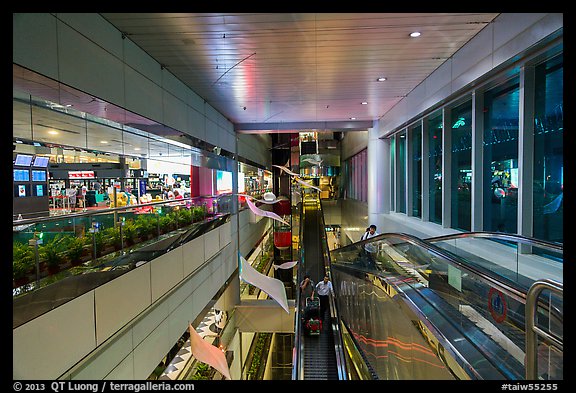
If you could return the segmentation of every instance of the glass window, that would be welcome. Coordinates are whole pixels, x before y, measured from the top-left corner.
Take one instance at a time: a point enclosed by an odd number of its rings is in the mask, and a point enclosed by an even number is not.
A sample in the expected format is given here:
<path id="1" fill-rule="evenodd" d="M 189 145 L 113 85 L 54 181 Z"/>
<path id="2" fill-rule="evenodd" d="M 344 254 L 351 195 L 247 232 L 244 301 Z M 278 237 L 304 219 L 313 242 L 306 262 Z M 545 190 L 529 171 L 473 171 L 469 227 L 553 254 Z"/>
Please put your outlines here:
<path id="1" fill-rule="evenodd" d="M 485 107 L 484 112 L 483 171 L 484 212 L 483 225 L 483 230 L 513 233 L 517 233 L 518 177 L 518 142 L 519 120 L 519 87 L 518 78 L 510 82 L 486 92 L 484 98 Z"/>
<path id="2" fill-rule="evenodd" d="M 563 55 L 559 55 L 535 68 L 534 169 L 533 192 L 533 235 L 537 238 L 550 241 L 563 242 Z"/>
<path id="3" fill-rule="evenodd" d="M 405 194 L 406 186 L 406 132 L 404 131 L 401 133 L 397 134 L 398 152 L 398 167 L 396 172 L 397 180 L 397 211 L 402 213 L 406 213 L 406 192 Z"/>
<path id="4" fill-rule="evenodd" d="M 429 169 L 429 221 L 440 224 L 442 223 L 442 112 L 428 119 L 429 151 L 428 149 Z"/>
<path id="5" fill-rule="evenodd" d="M 421 192 L 422 170 L 422 128 L 420 124 L 410 130 L 410 143 L 412 147 L 412 191 L 412 215 L 416 217 L 421 217 L 421 210 L 422 196 Z"/>
<path id="6" fill-rule="evenodd" d="M 367 202 L 367 167 L 366 163 L 367 157 L 367 151 L 365 148 L 363 151 L 346 160 L 344 165 L 345 171 L 345 178 L 347 194 L 347 199 L 353 199 L 364 202 Z"/>
<path id="7" fill-rule="evenodd" d="M 452 187 L 451 192 L 452 228 L 470 231 L 471 227 L 471 190 L 472 172 L 471 168 L 472 128 L 472 109 L 471 100 L 451 110 L 451 127 L 452 149 L 451 181 Z"/>

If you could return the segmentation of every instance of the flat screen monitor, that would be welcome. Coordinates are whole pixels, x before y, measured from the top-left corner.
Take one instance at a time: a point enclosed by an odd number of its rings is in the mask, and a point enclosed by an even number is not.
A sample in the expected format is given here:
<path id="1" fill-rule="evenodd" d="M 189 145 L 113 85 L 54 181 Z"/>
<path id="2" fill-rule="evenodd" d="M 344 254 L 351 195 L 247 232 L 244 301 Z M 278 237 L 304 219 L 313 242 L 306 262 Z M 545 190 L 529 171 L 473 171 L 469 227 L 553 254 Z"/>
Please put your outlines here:
<path id="1" fill-rule="evenodd" d="M 29 171 L 28 169 L 14 169 L 13 172 L 13 178 L 14 182 L 25 182 L 30 180 Z"/>
<path id="2" fill-rule="evenodd" d="M 14 164 L 14 165 L 21 166 L 30 166 L 32 162 L 33 157 L 32 155 L 18 154 L 17 153 L 16 158 Z"/>
<path id="3" fill-rule="evenodd" d="M 44 184 L 38 184 L 34 185 L 34 196 L 36 196 L 41 197 L 46 196 L 46 185 Z"/>
<path id="4" fill-rule="evenodd" d="M 37 182 L 46 182 L 47 178 L 46 173 L 48 172 L 41 170 L 32 170 L 32 181 Z"/>
<path id="5" fill-rule="evenodd" d="M 36 156 L 34 159 L 33 164 L 31 164 L 35 167 L 41 167 L 46 168 L 48 165 L 49 161 L 49 157 L 40 156 Z"/>

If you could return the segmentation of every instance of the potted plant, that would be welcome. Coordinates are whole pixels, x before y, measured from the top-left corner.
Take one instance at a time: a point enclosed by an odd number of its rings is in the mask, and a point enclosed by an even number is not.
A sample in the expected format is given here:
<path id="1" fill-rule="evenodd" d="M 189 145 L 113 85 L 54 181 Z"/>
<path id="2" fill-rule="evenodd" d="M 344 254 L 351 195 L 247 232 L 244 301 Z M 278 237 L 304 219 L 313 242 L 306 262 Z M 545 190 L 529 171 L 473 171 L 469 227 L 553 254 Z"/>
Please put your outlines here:
<path id="1" fill-rule="evenodd" d="M 65 243 L 66 254 L 69 260 L 71 265 L 75 266 L 83 262 L 82 258 L 84 253 L 84 247 L 86 243 L 86 239 L 83 237 L 69 236 L 65 236 Z"/>
<path id="2" fill-rule="evenodd" d="M 32 272 L 35 265 L 35 261 L 34 252 L 32 248 L 27 244 L 22 243 L 18 242 L 13 242 L 13 278 L 15 287 L 17 287 L 26 284 L 28 281 L 28 275 Z"/>
<path id="3" fill-rule="evenodd" d="M 175 220 L 172 214 L 166 214 L 165 216 L 161 216 L 159 220 L 160 220 L 159 224 L 162 233 L 166 233 L 174 229 L 175 229 Z"/>
<path id="4" fill-rule="evenodd" d="M 60 264 L 64 262 L 63 249 L 63 238 L 61 234 L 58 234 L 51 240 L 47 242 L 40 246 L 39 251 L 40 255 L 45 261 L 48 268 L 48 274 L 54 274 L 60 270 Z"/>
<path id="5" fill-rule="evenodd" d="M 131 219 L 124 222 L 123 231 L 123 233 L 124 239 L 127 245 L 133 245 L 138 234 L 137 229 L 137 227 L 134 221 L 134 220 Z"/>
<path id="6" fill-rule="evenodd" d="M 113 227 L 107 228 L 101 231 L 103 233 L 105 246 L 116 249 L 120 249 L 121 247 L 121 242 L 120 229 L 117 225 Z"/>

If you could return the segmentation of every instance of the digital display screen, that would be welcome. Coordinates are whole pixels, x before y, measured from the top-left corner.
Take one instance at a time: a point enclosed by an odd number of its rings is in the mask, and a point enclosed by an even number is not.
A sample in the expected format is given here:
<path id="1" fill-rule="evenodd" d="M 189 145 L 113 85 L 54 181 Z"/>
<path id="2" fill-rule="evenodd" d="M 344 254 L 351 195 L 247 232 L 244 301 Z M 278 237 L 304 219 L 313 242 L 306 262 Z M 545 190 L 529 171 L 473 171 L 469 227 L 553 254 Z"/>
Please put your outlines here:
<path id="1" fill-rule="evenodd" d="M 45 185 L 41 184 L 37 184 L 39 185 L 35 185 L 35 196 L 41 197 L 45 195 Z"/>
<path id="2" fill-rule="evenodd" d="M 216 183 L 217 189 L 217 193 L 232 192 L 232 173 L 227 171 L 223 171 L 217 170 Z"/>
<path id="3" fill-rule="evenodd" d="M 29 181 L 30 179 L 29 174 L 29 170 L 18 169 L 14 169 L 13 172 L 13 178 L 15 182 L 20 182 Z"/>
<path id="4" fill-rule="evenodd" d="M 49 157 L 37 156 L 36 156 L 33 163 L 33 166 L 38 167 L 47 167 L 49 162 Z"/>
<path id="5" fill-rule="evenodd" d="M 26 197 L 28 194 L 29 196 L 29 186 L 27 185 L 14 185 L 14 197 Z"/>
<path id="6" fill-rule="evenodd" d="M 30 155 L 18 154 L 17 153 L 16 158 L 14 164 L 14 165 L 23 166 L 30 166 L 33 158 L 34 157 Z"/>
<path id="7" fill-rule="evenodd" d="M 41 181 L 45 182 L 47 179 L 46 175 L 46 171 L 32 170 L 32 181 Z"/>

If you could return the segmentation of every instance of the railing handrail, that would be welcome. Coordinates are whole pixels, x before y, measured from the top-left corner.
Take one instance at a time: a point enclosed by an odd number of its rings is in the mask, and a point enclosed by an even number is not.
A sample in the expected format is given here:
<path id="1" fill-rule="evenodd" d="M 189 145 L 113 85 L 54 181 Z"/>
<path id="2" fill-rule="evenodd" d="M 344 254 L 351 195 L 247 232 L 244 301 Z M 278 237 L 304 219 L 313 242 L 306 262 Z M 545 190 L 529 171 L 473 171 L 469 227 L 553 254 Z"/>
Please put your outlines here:
<path id="1" fill-rule="evenodd" d="M 193 200 L 209 198 L 216 198 L 218 199 L 224 196 L 229 196 L 229 194 L 220 194 L 222 195 L 186 197 L 188 198 L 166 200 L 151 202 L 140 204 L 128 205 L 119 207 L 98 209 L 96 210 L 84 211 L 46 217 L 37 217 L 18 220 L 13 220 L 13 226 L 20 226 L 29 224 L 42 223 L 62 220 L 64 218 L 75 218 L 112 213 L 136 208 L 166 204 L 172 204 L 176 203 L 181 204 Z"/>
<path id="2" fill-rule="evenodd" d="M 537 355 L 538 349 L 538 345 L 537 336 L 541 336 L 563 351 L 563 339 L 551 333 L 543 330 L 536 326 L 536 320 L 537 301 L 542 291 L 546 289 L 559 294 L 563 296 L 563 284 L 554 280 L 546 279 L 534 281 L 527 293 L 525 311 L 526 315 L 525 322 L 526 346 L 525 351 L 526 355 L 525 368 L 525 376 L 526 380 L 534 380 L 538 378 L 538 359 Z"/>
<path id="3" fill-rule="evenodd" d="M 482 231 L 475 231 L 473 232 L 467 232 L 444 235 L 423 239 L 429 242 L 433 242 L 463 238 L 494 238 L 515 241 L 521 243 L 545 248 L 553 250 L 559 253 L 563 253 L 563 243 L 553 242 L 526 236 L 515 234 L 509 234 L 500 232 Z"/>
<path id="4" fill-rule="evenodd" d="M 295 305 L 296 309 L 295 314 L 295 321 L 294 319 L 295 328 L 294 346 L 293 357 L 292 380 L 299 380 L 303 370 L 303 360 L 301 355 L 302 343 L 300 339 L 300 332 L 301 328 L 300 319 L 300 301 L 301 303 L 300 283 L 302 279 L 302 269 L 300 267 L 297 271 L 297 275 L 296 284 L 298 287 L 296 294 L 296 300 Z M 299 233 L 299 262 L 298 266 L 304 266 L 304 255 L 303 251 L 304 249 L 302 231 L 302 221 L 304 213 L 304 203 L 303 200 L 300 204 Z"/>

